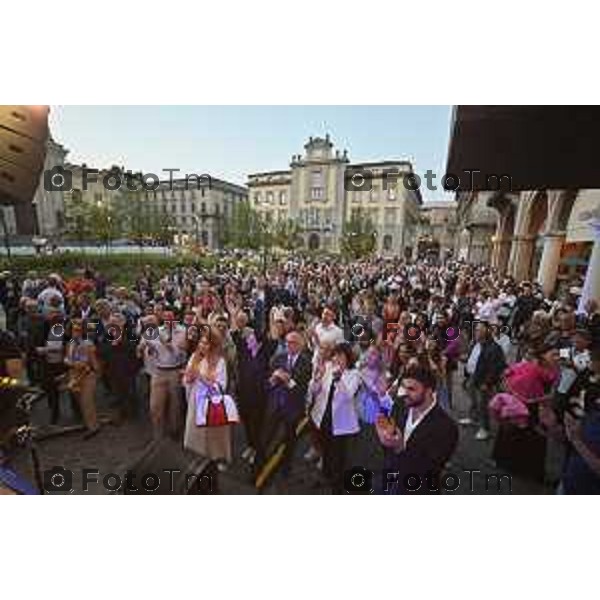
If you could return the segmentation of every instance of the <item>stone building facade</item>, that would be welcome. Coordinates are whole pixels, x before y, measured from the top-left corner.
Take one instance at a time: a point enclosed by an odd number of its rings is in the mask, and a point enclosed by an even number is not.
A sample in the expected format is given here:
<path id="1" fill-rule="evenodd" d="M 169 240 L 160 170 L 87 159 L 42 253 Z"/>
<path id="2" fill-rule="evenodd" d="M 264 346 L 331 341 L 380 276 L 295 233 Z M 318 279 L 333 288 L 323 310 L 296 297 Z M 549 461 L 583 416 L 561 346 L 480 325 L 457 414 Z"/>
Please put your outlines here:
<path id="1" fill-rule="evenodd" d="M 34 225 L 34 235 L 55 239 L 59 238 L 63 232 L 65 224 L 64 192 L 60 189 L 47 191 L 44 186 L 44 172 L 49 171 L 57 167 L 64 167 L 68 151 L 49 135 L 46 145 L 46 154 L 43 172 L 31 203 L 31 207 L 34 211 L 33 221 Z M 5 206 L 0 208 L 4 213 L 4 217 L 9 235 L 18 235 L 22 233 L 18 229 L 14 206 Z"/>
<path id="2" fill-rule="evenodd" d="M 301 226 L 304 249 L 338 252 L 344 223 L 350 220 L 353 214 L 368 215 L 375 227 L 377 238 L 377 253 L 384 255 L 411 255 L 416 243 L 419 221 L 419 208 L 422 202 L 419 190 L 412 191 L 403 184 L 404 177 L 413 173 L 412 166 L 408 161 L 390 161 L 350 163 L 347 151 L 335 150 L 328 134 L 325 138 L 311 137 L 304 147 L 305 153 L 292 156 L 289 170 L 254 173 L 248 176 L 250 204 L 269 222 L 293 220 Z M 367 185 L 360 185 L 361 179 L 353 179 L 354 174 L 367 175 Z"/>
<path id="3" fill-rule="evenodd" d="M 419 239 L 428 238 L 439 245 L 440 253 L 440 258 L 444 258 L 444 255 L 455 254 L 457 238 L 458 228 L 456 209 L 455 203 L 442 201 L 425 201 L 421 207 L 421 222 L 419 230 Z"/>
<path id="4" fill-rule="evenodd" d="M 497 212 L 487 204 L 484 196 L 470 193 L 460 193 L 458 197 L 458 202 L 456 208 L 456 222 L 454 248 L 454 253 L 457 258 L 475 264 L 489 264 L 492 256 L 492 241 L 496 228 Z"/>
<path id="5" fill-rule="evenodd" d="M 535 190 L 519 192 L 472 192 L 458 195 L 458 212 L 467 211 L 475 204 L 483 205 L 494 210 L 496 215 L 494 233 L 489 239 L 491 251 L 490 264 L 502 272 L 512 275 L 517 281 L 530 280 L 539 282 L 547 294 L 552 293 L 561 282 L 583 284 L 583 299 L 591 297 L 600 298 L 600 190 Z"/>
<path id="6" fill-rule="evenodd" d="M 108 206 L 123 208 L 125 203 L 131 202 L 133 196 L 139 200 L 139 208 L 142 213 L 152 214 L 164 224 L 167 223 L 174 239 L 179 242 L 194 241 L 210 249 L 220 248 L 224 220 L 232 214 L 234 203 L 248 200 L 247 188 L 207 175 L 188 175 L 182 178 L 170 180 L 146 180 L 146 187 L 155 189 L 141 190 L 142 186 L 134 174 L 131 186 L 141 189 L 137 197 L 128 192 L 126 185 L 127 180 L 124 169 L 114 166 L 109 169 L 102 169 L 92 175 L 84 175 L 85 165 L 67 165 L 73 177 L 72 190 L 65 193 L 67 231 L 71 236 L 76 233 L 78 206 L 94 203 L 98 206 Z M 112 185 L 116 184 L 117 179 L 110 179 L 114 173 L 124 185 L 115 190 L 107 189 L 105 179 Z"/>

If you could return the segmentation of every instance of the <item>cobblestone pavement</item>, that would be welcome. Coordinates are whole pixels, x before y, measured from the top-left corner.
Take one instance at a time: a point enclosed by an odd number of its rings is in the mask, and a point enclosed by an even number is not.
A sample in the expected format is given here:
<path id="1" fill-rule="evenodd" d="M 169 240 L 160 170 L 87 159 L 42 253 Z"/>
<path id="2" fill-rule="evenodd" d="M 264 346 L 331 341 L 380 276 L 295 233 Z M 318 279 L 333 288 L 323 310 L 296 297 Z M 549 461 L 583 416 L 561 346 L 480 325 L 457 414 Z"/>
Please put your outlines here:
<path id="1" fill-rule="evenodd" d="M 56 437 L 45 439 L 37 443 L 42 471 L 57 466 L 73 471 L 73 494 L 109 494 L 100 481 L 108 473 L 122 473 L 142 452 L 153 438 L 147 412 L 137 422 L 128 422 L 121 425 L 105 424 L 98 435 L 85 441 L 80 430 Z M 448 472 L 459 477 L 460 485 L 454 494 L 486 494 L 509 493 L 507 479 L 502 480 L 500 491 L 493 476 L 486 484 L 486 477 L 498 473 L 490 459 L 493 441 L 482 442 L 474 440 L 475 429 L 461 426 L 459 447 L 448 467 Z M 297 446 L 291 472 L 285 480 L 278 474 L 262 493 L 271 494 L 330 494 L 330 490 L 323 483 L 315 464 L 305 462 L 303 456 L 308 447 L 307 439 L 302 439 Z M 244 445 L 242 429 L 237 426 L 234 438 L 234 455 L 236 459 L 227 472 L 219 475 L 219 491 L 225 494 L 257 494 L 252 483 L 252 468 L 239 458 Z M 381 453 L 371 431 L 365 431 L 360 437 L 353 449 L 353 463 L 374 470 L 381 464 Z M 512 494 L 537 494 L 554 492 L 551 485 L 544 486 L 512 478 Z M 468 399 L 458 383 L 454 391 L 456 417 L 464 416 L 467 411 Z M 554 481 L 559 477 L 560 453 L 551 445 L 548 463 L 549 478 Z M 36 426 L 45 427 L 48 422 L 48 411 L 43 402 L 34 410 L 33 421 Z M 98 469 L 100 482 L 89 484 L 87 492 L 83 490 L 82 469 Z M 33 471 L 29 454 L 22 451 L 16 461 L 17 466 L 33 477 Z M 100 392 L 98 403 L 99 414 L 106 416 L 110 412 L 106 396 Z M 70 415 L 67 397 L 62 399 L 65 412 Z M 75 423 L 74 418 L 68 416 L 61 424 Z M 481 471 L 471 477 L 464 469 Z M 456 486 L 456 480 L 448 479 L 448 486 Z"/>

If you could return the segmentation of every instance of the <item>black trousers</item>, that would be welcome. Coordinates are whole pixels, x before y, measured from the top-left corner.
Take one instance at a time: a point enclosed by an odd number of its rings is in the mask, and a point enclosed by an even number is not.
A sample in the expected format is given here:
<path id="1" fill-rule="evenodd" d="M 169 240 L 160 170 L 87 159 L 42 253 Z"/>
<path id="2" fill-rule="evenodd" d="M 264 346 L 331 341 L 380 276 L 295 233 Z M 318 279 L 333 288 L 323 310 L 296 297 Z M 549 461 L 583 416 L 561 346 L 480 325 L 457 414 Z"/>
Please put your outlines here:
<path id="1" fill-rule="evenodd" d="M 241 421 L 245 432 L 248 445 L 258 452 L 261 445 L 261 435 L 263 428 L 263 423 L 265 410 L 264 405 L 264 400 L 257 395 L 250 397 L 245 394 L 240 394 L 238 398 L 238 407 Z"/>
<path id="2" fill-rule="evenodd" d="M 60 392 L 59 388 L 58 377 L 64 374 L 66 369 L 63 363 L 50 363 L 44 362 L 42 372 L 42 388 L 46 394 L 51 415 L 51 423 L 56 424 L 60 416 Z"/>
<path id="3" fill-rule="evenodd" d="M 332 489 L 335 494 L 340 494 L 344 493 L 344 472 L 351 467 L 348 460 L 350 447 L 357 440 L 358 434 L 339 435 L 335 436 L 330 434 L 322 436 L 323 458 L 323 473 L 331 485 Z"/>
<path id="4" fill-rule="evenodd" d="M 289 477 L 297 443 L 296 434 L 296 428 L 303 415 L 297 411 L 293 412 L 286 412 L 278 408 L 272 402 L 268 402 L 266 408 L 261 417 L 259 441 L 255 449 L 257 453 L 254 467 L 259 471 L 262 466 L 277 449 L 281 443 L 285 443 L 285 452 L 278 470 L 284 478 Z"/>
<path id="5" fill-rule="evenodd" d="M 134 419 L 140 416 L 137 399 L 136 378 L 136 374 L 132 374 L 128 377 L 121 374 L 111 378 L 111 394 L 113 397 L 113 406 L 118 409 L 122 419 Z"/>

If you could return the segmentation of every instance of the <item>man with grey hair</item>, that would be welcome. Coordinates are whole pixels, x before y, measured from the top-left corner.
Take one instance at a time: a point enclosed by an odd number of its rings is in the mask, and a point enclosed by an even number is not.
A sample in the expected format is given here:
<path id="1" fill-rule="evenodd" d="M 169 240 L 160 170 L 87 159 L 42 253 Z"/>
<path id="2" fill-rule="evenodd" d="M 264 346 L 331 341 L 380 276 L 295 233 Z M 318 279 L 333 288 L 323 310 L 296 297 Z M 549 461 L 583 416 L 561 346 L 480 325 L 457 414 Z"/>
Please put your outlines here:
<path id="1" fill-rule="evenodd" d="M 296 438 L 295 430 L 297 425 L 305 413 L 305 403 L 312 372 L 312 364 L 311 357 L 305 349 L 306 342 L 302 334 L 297 331 L 291 331 L 285 337 L 286 351 L 274 355 L 271 364 L 271 374 L 268 380 L 268 396 L 265 423 L 265 447 L 276 436 L 281 435 L 286 443 L 286 452 L 282 467 L 282 473 L 285 477 L 289 474 Z"/>

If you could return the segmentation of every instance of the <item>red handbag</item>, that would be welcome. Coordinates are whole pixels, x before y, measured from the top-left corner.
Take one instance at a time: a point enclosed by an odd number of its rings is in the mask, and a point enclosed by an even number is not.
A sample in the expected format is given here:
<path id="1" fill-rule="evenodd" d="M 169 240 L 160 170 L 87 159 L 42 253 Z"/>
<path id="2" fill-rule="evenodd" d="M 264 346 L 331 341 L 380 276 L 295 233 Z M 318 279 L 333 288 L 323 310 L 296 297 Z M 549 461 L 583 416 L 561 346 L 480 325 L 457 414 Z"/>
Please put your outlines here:
<path id="1" fill-rule="evenodd" d="M 209 399 L 208 404 L 206 419 L 206 426 L 210 427 L 223 426 L 228 424 L 228 420 L 225 405 L 222 398 L 220 402 L 216 403 Z"/>

